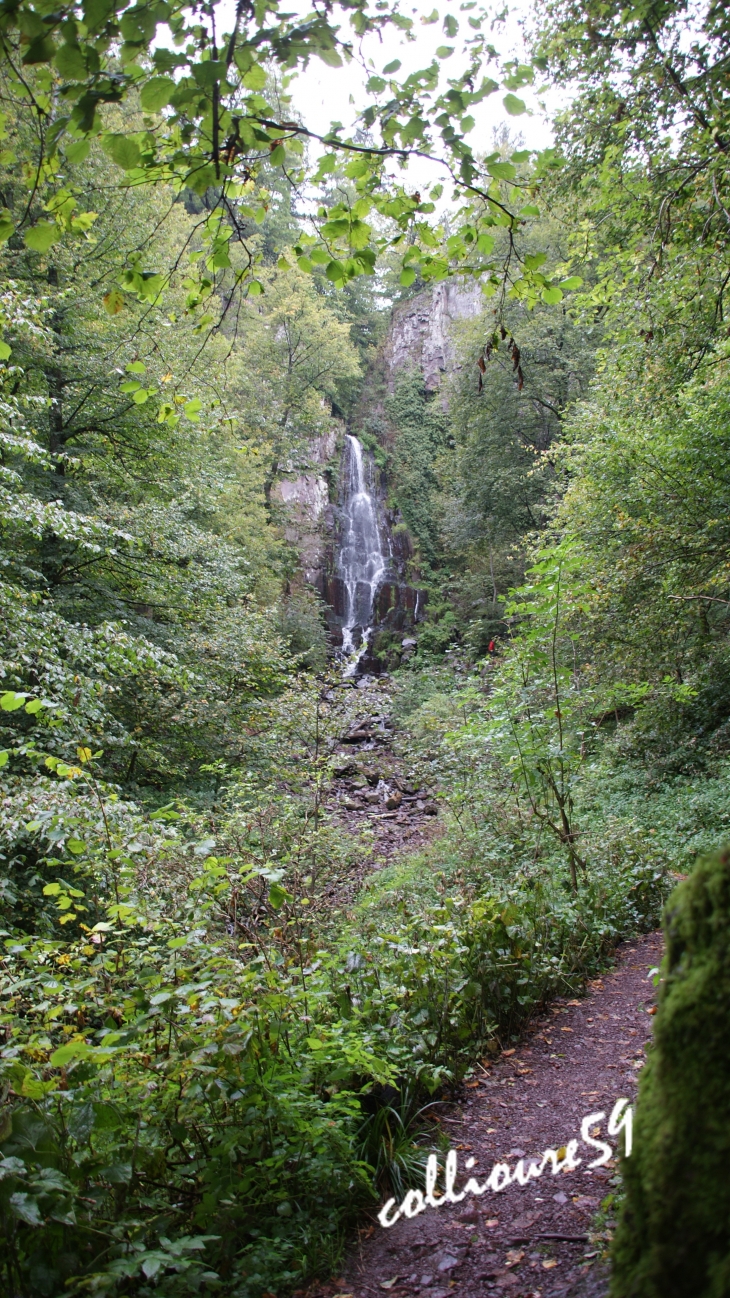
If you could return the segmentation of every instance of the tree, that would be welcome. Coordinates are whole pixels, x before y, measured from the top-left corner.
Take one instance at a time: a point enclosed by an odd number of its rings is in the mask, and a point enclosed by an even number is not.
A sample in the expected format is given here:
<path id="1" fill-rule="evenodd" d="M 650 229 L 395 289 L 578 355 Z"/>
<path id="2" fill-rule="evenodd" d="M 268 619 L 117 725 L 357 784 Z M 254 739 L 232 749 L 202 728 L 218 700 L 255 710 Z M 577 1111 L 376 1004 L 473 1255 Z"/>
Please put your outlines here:
<path id="1" fill-rule="evenodd" d="M 344 160 L 358 197 L 320 207 L 292 251 L 302 271 L 319 264 L 336 286 L 373 271 L 379 252 L 398 247 L 405 287 L 417 278 L 441 279 L 457 268 L 485 277 L 493 292 L 509 287 L 519 294 L 558 300 L 563 291 L 517 254 L 521 224 L 534 212 L 533 198 L 552 156 L 549 150 L 533 169 L 524 168 L 530 153 L 477 155 L 467 139 L 475 123 L 468 110 L 504 86 L 504 107 L 514 116 L 527 110 L 517 91 L 533 82 L 542 64 L 500 63 L 486 33 L 487 12 L 470 12 L 459 71 L 443 79 L 442 62 L 454 53 L 455 45 L 442 45 L 428 66 L 398 81 L 398 59 L 374 74 L 357 43 L 391 28 L 410 34 L 414 24 L 393 5 L 351 0 L 307 22 L 278 15 L 275 0 L 258 9 L 238 3 L 230 30 L 221 32 L 222 14 L 213 0 L 194 14 L 179 0 L 92 9 L 72 2 L 52 12 L 28 0 L 3 15 L 0 96 L 7 111 L 11 138 L 19 125 L 33 141 L 34 182 L 20 184 L 23 202 L 6 208 L 0 233 L 43 253 L 63 236 L 83 233 L 91 220 L 66 169 L 86 156 L 90 140 L 97 137 L 124 184 L 165 183 L 215 198 L 200 223 L 204 255 L 190 266 L 191 298 L 208 301 L 213 288 L 261 292 L 256 273 L 265 256 L 248 237 L 246 223 L 264 221 L 270 195 L 260 181 L 272 165 L 299 182 L 307 175 L 318 185 Z M 367 67 L 370 102 L 352 138 L 336 123 L 320 137 L 298 119 L 285 90 L 287 75 L 314 56 L 335 67 L 357 58 Z M 437 184 L 427 200 L 388 177 L 387 164 L 413 156 L 434 157 Z M 444 182 L 452 183 L 469 210 L 444 245 L 444 228 L 429 223 Z M 133 294 L 148 291 L 150 272 L 140 263 L 121 286 Z M 367 221 L 372 210 L 396 223 L 396 238 L 380 239 Z M 327 147 L 312 172 L 302 165 L 306 143 L 314 138 Z M 509 230 L 507 260 L 492 258 L 494 228 Z M 460 22 L 449 13 L 442 20 L 446 39 L 456 39 Z M 138 106 L 135 122 L 114 115 L 117 104 Z M 229 253 L 236 243 L 240 254 L 237 266 Z M 496 70 L 499 80 L 483 74 L 488 66 Z"/>
<path id="2" fill-rule="evenodd" d="M 645 339 L 649 359 L 660 345 L 673 349 L 673 382 L 682 382 L 710 350 L 724 319 L 730 242 L 730 125 L 728 114 L 728 56 L 730 29 L 726 7 L 708 2 L 692 11 L 692 39 L 688 39 L 688 9 L 681 3 L 648 4 L 625 10 L 615 4 L 557 2 L 550 7 L 550 24 L 536 39 L 534 48 L 548 60 L 554 76 L 579 87 L 577 98 L 559 120 L 558 138 L 566 160 L 562 172 L 563 186 L 577 204 L 573 242 L 575 257 L 593 259 L 595 268 L 588 306 L 620 324 L 617 334 Z"/>
<path id="3" fill-rule="evenodd" d="M 240 343 L 232 369 L 233 382 L 239 385 L 242 399 L 238 414 L 247 429 L 257 434 L 267 446 L 268 467 L 265 487 L 268 495 L 280 469 L 307 454 L 307 443 L 330 427 L 330 406 L 347 384 L 353 385 L 360 375 L 358 358 L 350 336 L 350 322 L 339 319 L 313 281 L 296 269 L 286 272 L 274 270 L 266 275 L 267 292 L 243 313 L 239 322 Z"/>

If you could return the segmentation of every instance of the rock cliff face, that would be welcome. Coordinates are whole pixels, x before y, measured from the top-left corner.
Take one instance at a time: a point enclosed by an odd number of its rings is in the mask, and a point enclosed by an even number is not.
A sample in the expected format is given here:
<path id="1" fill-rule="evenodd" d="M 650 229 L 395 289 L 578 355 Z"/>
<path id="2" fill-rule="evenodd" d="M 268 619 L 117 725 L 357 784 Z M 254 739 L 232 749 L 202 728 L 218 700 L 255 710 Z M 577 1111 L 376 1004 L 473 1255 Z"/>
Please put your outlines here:
<path id="1" fill-rule="evenodd" d="M 319 592 L 327 606 L 327 618 L 332 644 L 339 645 L 346 597 L 337 562 L 342 520 L 343 490 L 341 453 L 346 429 L 334 420 L 330 431 L 310 443 L 306 464 L 279 479 L 271 494 L 287 540 L 299 552 L 302 578 Z M 410 367 L 421 371 L 425 390 L 435 393 L 455 364 L 453 323 L 478 315 L 484 303 L 478 285 L 446 280 L 395 307 L 380 353 L 365 383 L 353 424 L 354 433 L 383 422 L 387 395 L 393 391 L 398 372 Z M 382 472 L 374 473 L 377 515 L 383 545 L 388 555 L 387 569 L 374 601 L 373 624 L 377 629 L 373 644 L 391 639 L 398 644 L 423 614 L 426 596 L 413 583 L 412 568 L 413 551 L 410 537 L 398 513 L 387 507 L 387 483 Z M 378 671 L 378 664 L 370 654 L 362 667 Z"/>
<path id="2" fill-rule="evenodd" d="M 412 365 L 423 373 L 425 390 L 434 391 L 439 387 L 444 376 L 453 368 L 455 360 L 452 332 L 454 322 L 476 316 L 482 308 L 483 300 L 478 284 L 447 280 L 395 307 L 383 350 L 385 376 L 388 389 L 392 391 L 396 372 Z"/>
<path id="3" fill-rule="evenodd" d="M 330 504 L 329 484 L 325 472 L 336 454 L 338 438 L 335 429 L 331 430 L 309 443 L 307 468 L 279 479 L 272 491 L 272 502 L 282 522 L 285 538 L 299 553 L 304 580 L 324 594 L 328 544 L 333 530 L 333 513 Z"/>

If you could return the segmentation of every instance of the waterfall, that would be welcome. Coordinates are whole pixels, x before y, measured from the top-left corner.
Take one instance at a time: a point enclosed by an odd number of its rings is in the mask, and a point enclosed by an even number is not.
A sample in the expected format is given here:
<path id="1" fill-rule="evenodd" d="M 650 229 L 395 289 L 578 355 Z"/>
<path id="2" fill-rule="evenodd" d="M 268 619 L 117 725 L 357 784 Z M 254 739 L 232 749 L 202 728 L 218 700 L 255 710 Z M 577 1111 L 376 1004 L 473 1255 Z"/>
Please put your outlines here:
<path id="1" fill-rule="evenodd" d="M 367 648 L 375 596 L 387 568 L 378 526 L 375 502 L 366 482 L 361 442 L 348 433 L 345 446 L 343 524 L 338 566 L 345 590 L 345 611 L 342 628 L 342 642 L 343 656 L 351 656 L 356 648 L 353 632 L 359 628 L 362 633 L 357 656 L 346 668 L 345 675 L 353 675 Z"/>

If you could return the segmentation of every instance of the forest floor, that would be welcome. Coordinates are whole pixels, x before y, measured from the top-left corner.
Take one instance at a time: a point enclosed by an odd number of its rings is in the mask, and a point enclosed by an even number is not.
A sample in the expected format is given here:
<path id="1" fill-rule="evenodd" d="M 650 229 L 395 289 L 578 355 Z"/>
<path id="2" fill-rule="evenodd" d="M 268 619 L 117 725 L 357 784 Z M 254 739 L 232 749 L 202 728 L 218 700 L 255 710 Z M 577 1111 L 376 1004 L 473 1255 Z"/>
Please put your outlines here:
<path id="1" fill-rule="evenodd" d="M 578 1148 L 584 1165 L 554 1178 L 548 1168 L 541 1180 L 425 1212 L 411 1220 L 402 1218 L 391 1228 L 384 1230 L 376 1220 L 363 1226 L 338 1279 L 315 1290 L 323 1298 L 412 1298 L 476 1298 L 487 1293 L 507 1293 L 512 1298 L 604 1298 L 609 1288 L 604 1256 L 612 1227 L 609 1198 L 616 1184 L 615 1163 L 589 1171 L 585 1145 Z M 461 1101 L 436 1106 L 437 1122 L 460 1159 L 457 1187 L 464 1182 L 464 1159 L 476 1159 L 471 1174 L 481 1180 L 496 1161 L 514 1162 L 579 1138 L 582 1117 L 602 1111 L 609 1114 L 619 1096 L 633 1097 L 649 1038 L 654 988 L 648 972 L 662 959 L 662 934 L 654 933 L 621 946 L 611 970 L 587 986 L 585 999 L 555 1000 L 529 1024 L 520 1046 L 483 1065 L 480 1081 L 466 1084 Z"/>

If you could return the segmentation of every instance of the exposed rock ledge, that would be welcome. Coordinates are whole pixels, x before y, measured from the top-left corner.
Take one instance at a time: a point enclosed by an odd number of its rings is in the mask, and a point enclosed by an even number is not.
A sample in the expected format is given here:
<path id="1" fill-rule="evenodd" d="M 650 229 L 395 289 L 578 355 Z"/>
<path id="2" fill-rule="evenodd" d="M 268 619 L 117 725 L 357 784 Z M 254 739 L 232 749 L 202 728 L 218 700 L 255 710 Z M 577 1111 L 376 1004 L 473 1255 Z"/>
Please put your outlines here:
<path id="1" fill-rule="evenodd" d="M 272 498 L 279 507 L 285 538 L 299 553 L 305 581 L 322 589 L 327 537 L 332 529 L 328 482 L 322 471 L 328 465 L 336 451 L 336 432 L 332 429 L 312 441 L 308 448 L 307 470 L 279 479 L 272 490 Z"/>
<path id="2" fill-rule="evenodd" d="M 466 283 L 452 279 L 440 282 L 432 288 L 397 306 L 394 310 L 384 352 L 384 367 L 388 388 L 392 391 L 396 372 L 408 366 L 422 370 L 426 390 L 433 391 L 438 388 L 445 373 L 454 367 L 455 351 L 451 335 L 451 325 L 457 320 L 471 318 L 479 314 L 484 303 L 478 283 Z"/>

